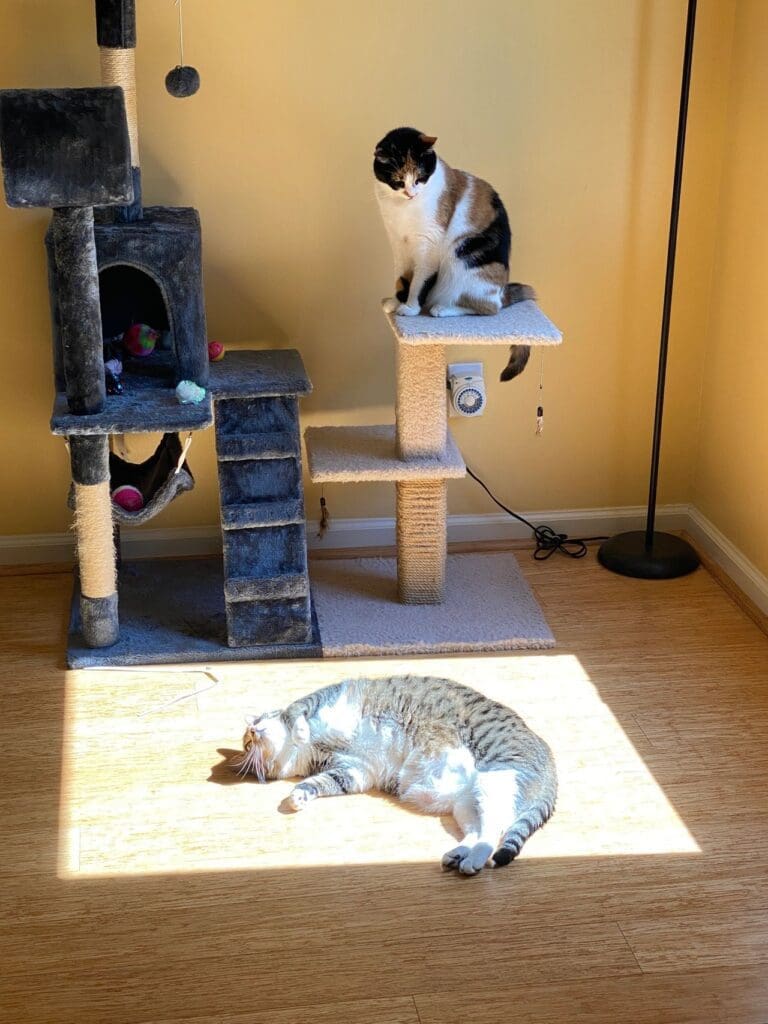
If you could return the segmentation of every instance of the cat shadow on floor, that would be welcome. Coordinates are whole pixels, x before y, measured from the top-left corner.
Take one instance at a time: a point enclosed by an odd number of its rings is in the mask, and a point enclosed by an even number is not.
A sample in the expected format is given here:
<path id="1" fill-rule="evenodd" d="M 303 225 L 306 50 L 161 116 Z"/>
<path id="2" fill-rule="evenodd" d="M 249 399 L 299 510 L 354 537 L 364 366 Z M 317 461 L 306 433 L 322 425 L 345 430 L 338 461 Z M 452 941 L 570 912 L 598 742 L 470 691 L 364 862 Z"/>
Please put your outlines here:
<path id="1" fill-rule="evenodd" d="M 244 751 L 230 748 L 216 748 L 221 760 L 211 766 L 211 771 L 207 781 L 222 786 L 228 786 L 236 784 L 250 784 L 261 785 L 253 774 L 240 775 L 234 766 L 241 757 Z M 394 796 L 376 791 L 362 794 L 354 794 L 355 799 L 367 797 L 387 801 L 408 813 L 428 817 L 432 816 L 403 803 Z M 445 831 L 459 842 L 463 836 L 451 815 L 440 815 L 440 821 Z M 288 806 L 286 797 L 277 808 L 278 812 L 285 815 L 298 813 Z"/>

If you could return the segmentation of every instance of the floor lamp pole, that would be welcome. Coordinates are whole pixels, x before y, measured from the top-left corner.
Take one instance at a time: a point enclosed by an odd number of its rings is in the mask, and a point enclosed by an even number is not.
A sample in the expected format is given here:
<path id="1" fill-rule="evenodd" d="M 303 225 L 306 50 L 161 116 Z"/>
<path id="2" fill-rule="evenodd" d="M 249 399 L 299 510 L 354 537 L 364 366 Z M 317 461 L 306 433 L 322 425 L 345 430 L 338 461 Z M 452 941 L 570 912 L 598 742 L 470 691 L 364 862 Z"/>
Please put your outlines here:
<path id="1" fill-rule="evenodd" d="M 699 558 L 691 546 L 679 537 L 654 531 L 669 337 L 686 131 L 693 53 L 697 0 L 689 0 L 688 7 L 674 175 L 667 258 L 651 461 L 646 529 L 616 535 L 601 546 L 598 553 L 599 560 L 606 568 L 624 575 L 642 578 L 672 578 L 692 572 L 699 564 Z"/>

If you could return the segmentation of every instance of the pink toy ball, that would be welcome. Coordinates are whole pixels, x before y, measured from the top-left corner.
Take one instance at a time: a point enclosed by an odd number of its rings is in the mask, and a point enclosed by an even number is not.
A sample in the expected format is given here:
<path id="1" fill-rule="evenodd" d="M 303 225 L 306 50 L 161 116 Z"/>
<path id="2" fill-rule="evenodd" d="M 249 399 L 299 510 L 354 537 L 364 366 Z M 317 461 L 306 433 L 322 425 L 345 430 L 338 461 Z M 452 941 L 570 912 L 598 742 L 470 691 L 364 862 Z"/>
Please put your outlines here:
<path id="1" fill-rule="evenodd" d="M 133 324 L 124 332 L 122 340 L 124 349 L 132 356 L 141 358 L 151 355 L 160 336 L 160 332 L 144 324 Z"/>
<path id="2" fill-rule="evenodd" d="M 136 512 L 140 510 L 144 507 L 144 500 L 141 491 L 137 488 L 131 485 L 121 485 L 112 492 L 111 497 L 113 502 L 125 511 L 130 512 Z"/>
<path id="3" fill-rule="evenodd" d="M 220 341 L 213 340 L 208 343 L 208 351 L 209 361 L 212 362 L 220 361 L 223 357 L 225 353 L 224 345 Z"/>

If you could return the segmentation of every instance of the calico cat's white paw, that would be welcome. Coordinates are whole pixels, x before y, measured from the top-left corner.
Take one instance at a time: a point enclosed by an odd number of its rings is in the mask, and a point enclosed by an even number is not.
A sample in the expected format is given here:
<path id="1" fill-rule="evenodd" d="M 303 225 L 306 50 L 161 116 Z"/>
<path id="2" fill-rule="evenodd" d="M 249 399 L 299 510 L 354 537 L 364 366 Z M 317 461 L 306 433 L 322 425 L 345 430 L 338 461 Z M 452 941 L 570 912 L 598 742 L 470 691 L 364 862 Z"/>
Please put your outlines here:
<path id="1" fill-rule="evenodd" d="M 385 313 L 394 313 L 400 304 L 399 299 L 392 297 L 382 298 L 381 305 Z"/>
<path id="2" fill-rule="evenodd" d="M 465 845 L 461 845 L 447 852 L 442 859 L 442 866 L 444 870 L 452 870 L 457 869 L 460 873 L 471 876 L 476 874 L 489 863 L 493 850 L 492 846 L 488 843 L 480 842 L 471 847 Z"/>
<path id="3" fill-rule="evenodd" d="M 396 315 L 403 316 L 416 316 L 420 314 L 420 306 L 412 306 L 405 303 L 399 303 L 395 311 Z"/>
<path id="4" fill-rule="evenodd" d="M 294 788 L 286 799 L 286 803 L 288 808 L 294 811 L 299 811 L 305 808 L 313 798 L 312 794 L 306 789 L 299 786 Z"/>

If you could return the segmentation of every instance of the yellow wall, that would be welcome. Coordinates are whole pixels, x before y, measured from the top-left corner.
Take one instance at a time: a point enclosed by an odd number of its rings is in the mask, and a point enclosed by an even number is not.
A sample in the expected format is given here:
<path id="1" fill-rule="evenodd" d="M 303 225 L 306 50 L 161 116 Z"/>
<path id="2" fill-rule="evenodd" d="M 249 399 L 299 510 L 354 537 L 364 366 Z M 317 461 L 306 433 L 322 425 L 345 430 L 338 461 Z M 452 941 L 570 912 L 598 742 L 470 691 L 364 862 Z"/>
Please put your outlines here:
<path id="1" fill-rule="evenodd" d="M 305 422 L 382 422 L 393 417 L 394 351 L 377 302 L 390 291 L 390 256 L 373 196 L 370 163 L 373 143 L 392 126 L 407 122 L 439 136 L 438 150 L 449 162 L 489 178 L 505 199 L 514 231 L 512 277 L 535 284 L 545 310 L 564 331 L 566 343 L 545 361 L 546 434 L 533 437 L 539 358 L 517 383 L 496 384 L 505 353 L 483 349 L 491 397 L 486 417 L 454 426 L 468 461 L 498 493 L 521 510 L 642 504 L 645 495 L 685 12 L 684 0 L 415 0 L 397 11 L 388 0 L 184 0 L 186 56 L 201 72 L 202 88 L 194 99 L 175 101 L 164 92 L 163 75 L 177 61 L 175 9 L 170 0 L 139 0 L 138 86 L 145 198 L 148 202 L 195 205 L 202 215 L 209 334 L 230 345 L 297 346 L 316 387 L 304 406 Z M 4 480 L 0 535 L 66 530 L 68 465 L 63 443 L 47 433 L 51 394 L 48 315 L 43 241 L 46 213 L 0 210 L 0 304 L 6 365 L 0 376 L 0 463 Z M 711 275 L 733 19 L 733 0 L 701 0 L 665 438 L 661 501 L 690 499 L 709 282 Z M 92 3 L 67 0 L 1 0 L 0 5 L 0 86 L 83 85 L 99 79 Z M 190 455 L 199 488 L 173 505 L 153 526 L 209 525 L 218 521 L 211 431 L 197 438 Z M 393 489 L 383 486 L 327 488 L 328 503 L 337 517 L 391 514 Z M 451 486 L 451 511 L 480 512 L 493 508 L 475 485 L 464 480 Z M 732 199 L 733 217 L 758 244 L 758 221 Z M 731 192 L 758 169 L 731 169 Z M 315 514 L 317 492 L 309 488 L 309 514 Z M 741 17 L 742 46 L 751 39 Z"/>
<path id="2" fill-rule="evenodd" d="M 768 7 L 763 0 L 738 0 L 736 17 L 724 163 L 701 409 L 701 420 L 693 495 L 694 504 L 764 573 L 768 573 L 768 475 L 766 468 L 768 445 L 768 234 L 768 134 Z"/>

